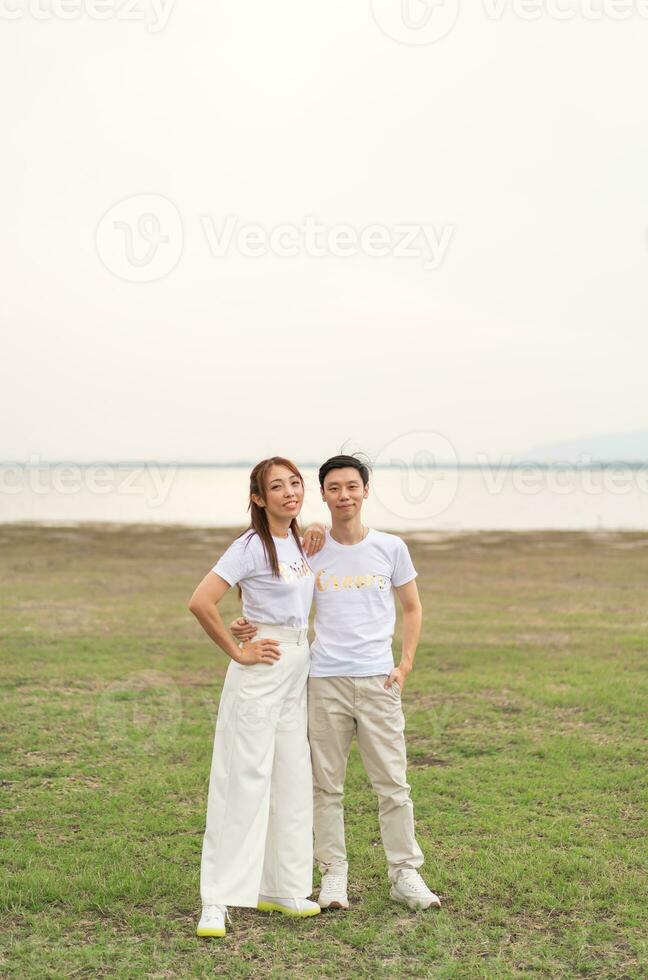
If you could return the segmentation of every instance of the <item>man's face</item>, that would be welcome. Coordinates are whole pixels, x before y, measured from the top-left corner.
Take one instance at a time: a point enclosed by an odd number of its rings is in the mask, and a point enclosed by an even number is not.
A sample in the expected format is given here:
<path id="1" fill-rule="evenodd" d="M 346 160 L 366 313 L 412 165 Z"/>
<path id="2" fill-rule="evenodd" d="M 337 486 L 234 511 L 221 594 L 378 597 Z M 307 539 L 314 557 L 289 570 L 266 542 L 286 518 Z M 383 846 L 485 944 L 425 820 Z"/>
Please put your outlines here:
<path id="1" fill-rule="evenodd" d="M 351 520 L 360 513 L 363 500 L 368 497 L 368 485 L 363 487 L 362 476 L 353 466 L 332 470 L 325 476 L 323 488 L 321 488 L 322 499 L 327 505 L 334 519 L 343 521 Z"/>

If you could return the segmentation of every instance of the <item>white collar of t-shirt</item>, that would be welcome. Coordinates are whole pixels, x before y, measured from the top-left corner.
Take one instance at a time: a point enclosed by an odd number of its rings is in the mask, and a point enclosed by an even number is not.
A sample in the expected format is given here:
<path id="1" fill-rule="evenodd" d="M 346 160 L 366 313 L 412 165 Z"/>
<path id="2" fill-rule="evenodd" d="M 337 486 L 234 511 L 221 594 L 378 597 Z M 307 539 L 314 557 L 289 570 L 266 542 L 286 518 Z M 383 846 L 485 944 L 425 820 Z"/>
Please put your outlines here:
<path id="1" fill-rule="evenodd" d="M 374 530 L 370 527 L 365 537 L 360 541 L 356 542 L 353 544 L 343 544 L 334 539 L 330 530 L 327 530 L 327 540 L 329 544 L 339 549 L 347 551 L 365 545 L 374 534 Z"/>

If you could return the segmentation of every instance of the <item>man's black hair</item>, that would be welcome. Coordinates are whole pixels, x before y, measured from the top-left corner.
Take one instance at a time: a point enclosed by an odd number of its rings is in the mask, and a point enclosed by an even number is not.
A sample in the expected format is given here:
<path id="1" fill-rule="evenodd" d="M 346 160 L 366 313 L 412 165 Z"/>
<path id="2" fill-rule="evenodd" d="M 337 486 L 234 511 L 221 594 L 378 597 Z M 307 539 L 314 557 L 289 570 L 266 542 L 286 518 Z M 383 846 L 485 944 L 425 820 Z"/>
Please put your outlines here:
<path id="1" fill-rule="evenodd" d="M 319 484 L 323 488 L 326 475 L 332 470 L 350 467 L 356 469 L 361 476 L 364 487 L 369 483 L 369 466 L 354 455 L 342 455 L 332 457 L 322 464 L 319 470 Z"/>

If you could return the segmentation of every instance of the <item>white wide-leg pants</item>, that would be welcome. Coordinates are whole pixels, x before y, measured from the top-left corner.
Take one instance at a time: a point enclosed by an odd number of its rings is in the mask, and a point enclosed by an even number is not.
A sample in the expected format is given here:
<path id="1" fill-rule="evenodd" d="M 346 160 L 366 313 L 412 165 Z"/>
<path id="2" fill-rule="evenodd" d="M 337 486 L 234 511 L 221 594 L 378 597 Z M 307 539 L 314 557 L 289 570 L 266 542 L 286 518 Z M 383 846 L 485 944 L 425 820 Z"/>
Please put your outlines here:
<path id="1" fill-rule="evenodd" d="M 313 842 L 312 831 L 313 797 L 311 763 L 307 731 L 307 679 L 311 662 L 306 630 L 257 624 L 258 631 L 254 639 L 270 638 L 280 640 L 281 658 L 271 665 L 263 663 L 246 666 L 231 661 L 226 674 L 217 717 L 202 854 L 200 884 L 202 904 L 219 904 L 256 908 L 259 894 L 275 897 L 307 897 L 312 891 Z"/>

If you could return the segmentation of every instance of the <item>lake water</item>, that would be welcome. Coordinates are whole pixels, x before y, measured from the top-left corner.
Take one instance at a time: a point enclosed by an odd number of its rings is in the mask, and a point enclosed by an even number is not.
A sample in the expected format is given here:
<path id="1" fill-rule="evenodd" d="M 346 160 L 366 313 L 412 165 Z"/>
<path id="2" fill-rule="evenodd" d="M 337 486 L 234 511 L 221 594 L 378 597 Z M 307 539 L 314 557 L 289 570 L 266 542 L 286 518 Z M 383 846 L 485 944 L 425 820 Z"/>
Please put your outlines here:
<path id="1" fill-rule="evenodd" d="M 501 467 L 494 464 L 477 468 L 376 468 L 363 514 L 365 523 L 388 530 L 435 529 L 439 530 L 608 529 L 648 529 L 648 466 L 596 468 Z M 0 522 L 32 521 L 49 523 L 108 522 L 179 524 L 198 526 L 243 526 L 247 521 L 246 508 L 249 467 L 178 466 L 155 464 L 128 464 L 87 466 L 56 464 L 32 466 L 0 465 Z M 329 514 L 318 494 L 316 469 L 304 467 L 306 493 L 302 521 L 326 520 Z"/>

